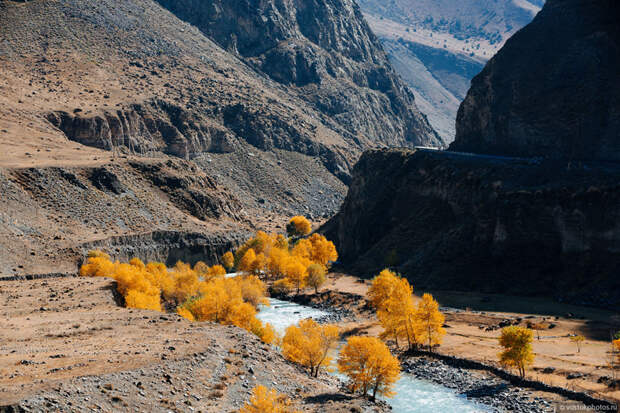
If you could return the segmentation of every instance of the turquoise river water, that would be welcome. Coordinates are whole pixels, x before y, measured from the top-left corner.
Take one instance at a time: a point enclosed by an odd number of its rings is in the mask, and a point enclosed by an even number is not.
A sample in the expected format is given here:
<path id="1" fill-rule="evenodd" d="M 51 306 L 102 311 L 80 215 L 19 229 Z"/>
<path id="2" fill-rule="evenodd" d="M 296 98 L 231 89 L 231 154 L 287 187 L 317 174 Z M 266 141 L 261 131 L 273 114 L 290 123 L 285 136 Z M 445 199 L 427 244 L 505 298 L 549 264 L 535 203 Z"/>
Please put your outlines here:
<path id="1" fill-rule="evenodd" d="M 408 374 L 403 373 L 393 389 L 397 393 L 393 398 L 385 399 L 392 407 L 394 413 L 431 413 L 435 412 L 448 413 L 463 413 L 486 412 L 493 411 L 485 406 L 469 400 L 465 397 L 446 387 L 427 381 L 417 379 Z M 329 313 L 294 303 L 270 298 L 271 306 L 261 306 L 258 318 L 265 322 L 270 322 L 281 335 L 289 325 L 295 324 L 301 320 L 309 317 L 318 318 Z M 337 377 L 345 378 L 336 372 Z"/>

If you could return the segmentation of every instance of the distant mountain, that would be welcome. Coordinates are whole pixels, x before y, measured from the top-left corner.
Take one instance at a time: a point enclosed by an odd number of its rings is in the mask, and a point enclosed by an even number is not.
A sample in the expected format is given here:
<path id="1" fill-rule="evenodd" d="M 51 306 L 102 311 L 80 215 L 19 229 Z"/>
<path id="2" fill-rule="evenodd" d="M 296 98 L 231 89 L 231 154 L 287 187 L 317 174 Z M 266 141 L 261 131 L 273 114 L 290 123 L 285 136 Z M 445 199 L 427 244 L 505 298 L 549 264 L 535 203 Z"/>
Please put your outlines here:
<path id="1" fill-rule="evenodd" d="M 487 60 L 493 56 L 510 36 L 530 22 L 544 4 L 544 0 L 398 0 L 389 2 L 374 0 L 359 0 L 360 5 L 373 31 L 379 36 L 394 67 L 414 91 L 418 105 L 444 140 L 451 142 L 455 135 L 455 122 L 458 105 L 464 98 L 472 79 L 483 67 Z"/>

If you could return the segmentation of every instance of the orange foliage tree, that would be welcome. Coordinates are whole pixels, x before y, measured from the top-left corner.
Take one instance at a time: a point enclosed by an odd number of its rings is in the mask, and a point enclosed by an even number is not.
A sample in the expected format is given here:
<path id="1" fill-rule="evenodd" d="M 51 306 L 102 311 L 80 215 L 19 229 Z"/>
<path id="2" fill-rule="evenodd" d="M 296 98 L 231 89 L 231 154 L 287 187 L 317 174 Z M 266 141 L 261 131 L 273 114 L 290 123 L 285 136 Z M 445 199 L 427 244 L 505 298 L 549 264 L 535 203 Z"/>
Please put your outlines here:
<path id="1" fill-rule="evenodd" d="M 294 237 L 299 237 L 307 235 L 311 232 L 311 225 L 309 221 L 305 217 L 301 216 L 294 216 L 289 222 L 286 227 L 287 232 L 289 236 Z"/>
<path id="2" fill-rule="evenodd" d="M 322 265 L 315 263 L 312 264 L 307 267 L 307 285 L 315 289 L 315 293 L 318 293 L 318 288 L 325 283 L 326 279 L 326 270 Z"/>
<path id="3" fill-rule="evenodd" d="M 426 342 L 431 352 L 433 347 L 433 345 L 441 344 L 443 336 L 447 333 L 443 327 L 445 321 L 445 317 L 439 310 L 438 304 L 431 294 L 425 293 L 419 303 L 415 314 L 416 326 L 418 330 L 418 336 L 421 342 Z"/>
<path id="4" fill-rule="evenodd" d="M 259 385 L 252 390 L 252 395 L 249 401 L 240 409 L 240 413 L 297 413 L 291 407 L 291 402 L 289 398 L 284 395 L 277 393 L 274 389 L 268 390 L 265 386 Z"/>
<path id="5" fill-rule="evenodd" d="M 296 289 L 298 295 L 300 291 L 306 284 L 307 274 L 307 267 L 304 262 L 300 259 L 295 257 L 289 257 L 284 266 L 284 275 Z"/>
<path id="6" fill-rule="evenodd" d="M 222 257 L 222 263 L 225 268 L 230 271 L 234 266 L 234 256 L 231 251 L 227 251 Z"/>
<path id="7" fill-rule="evenodd" d="M 375 309 L 379 310 L 383 309 L 385 305 L 392 295 L 392 293 L 399 283 L 399 277 L 393 272 L 385 268 L 379 275 L 373 278 L 371 286 L 367 293 L 370 303 Z"/>
<path id="8" fill-rule="evenodd" d="M 379 393 L 389 398 L 393 395 L 392 386 L 398 380 L 400 372 L 400 365 L 398 361 L 390 352 L 387 346 L 379 338 L 372 337 L 351 336 L 339 354 L 338 367 L 340 371 L 349 377 L 352 391 L 360 391 L 365 397 L 370 392 L 373 401 Z"/>
<path id="9" fill-rule="evenodd" d="M 501 335 L 499 339 L 499 343 L 505 349 L 499 354 L 499 358 L 502 365 L 510 367 L 516 367 L 522 379 L 525 375 L 525 371 L 528 366 L 532 364 L 534 360 L 534 356 L 532 348 L 533 335 L 533 331 L 527 328 L 516 326 L 509 326 L 502 329 Z"/>
<path id="10" fill-rule="evenodd" d="M 321 366 L 329 364 L 330 358 L 328 355 L 329 350 L 334 347 L 339 337 L 338 328 L 334 325 L 320 325 L 311 319 L 306 319 L 299 322 L 299 326 L 293 325 L 288 327 L 282 341 L 282 352 L 285 358 L 308 368 L 311 376 L 317 377 Z"/>
<path id="11" fill-rule="evenodd" d="M 134 258 L 128 263 L 112 262 L 107 254 L 94 250 L 89 255 L 86 262 L 80 269 L 80 276 L 107 276 L 117 280 L 117 289 L 123 296 L 127 307 L 162 311 L 162 300 L 166 303 L 166 307 L 177 307 L 177 313 L 192 321 L 210 321 L 238 326 L 254 333 L 267 343 L 275 343 L 278 339 L 272 326 L 262 324 L 256 317 L 258 304 L 268 304 L 265 295 L 265 284 L 254 276 L 246 276 L 224 279 L 225 269 L 220 265 L 209 267 L 200 262 L 193 267 L 179 261 L 170 271 L 163 263 L 149 263 L 145 265 L 141 260 Z"/>
<path id="12" fill-rule="evenodd" d="M 394 339 L 398 348 L 399 340 L 404 340 L 408 343 L 409 349 L 413 349 L 422 343 L 427 343 L 431 352 L 434 345 L 440 344 L 445 334 L 443 326 L 445 318 L 439 310 L 439 306 L 431 294 L 424 294 L 421 300 L 416 307 L 413 300 L 413 289 L 406 278 L 401 277 L 391 271 L 385 269 L 377 276 L 373 280 L 368 292 L 368 298 L 370 302 L 377 310 L 377 316 L 384 330 L 380 337 L 385 339 L 389 337 Z"/>

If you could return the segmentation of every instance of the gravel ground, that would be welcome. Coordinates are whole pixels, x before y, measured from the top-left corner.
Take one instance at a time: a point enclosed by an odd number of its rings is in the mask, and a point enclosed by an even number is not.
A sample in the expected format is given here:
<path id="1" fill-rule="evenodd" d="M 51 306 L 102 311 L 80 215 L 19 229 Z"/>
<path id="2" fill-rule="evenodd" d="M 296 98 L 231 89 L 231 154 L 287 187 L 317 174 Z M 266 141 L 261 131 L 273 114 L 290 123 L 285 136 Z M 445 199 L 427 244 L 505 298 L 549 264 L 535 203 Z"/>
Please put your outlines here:
<path id="1" fill-rule="evenodd" d="M 440 361 L 423 358 L 408 358 L 402 365 L 403 371 L 408 373 L 419 379 L 428 380 L 452 389 L 480 403 L 491 407 L 497 412 L 520 412 L 524 413 L 553 411 L 552 402 L 536 396 L 530 391 L 513 386 L 501 379 L 479 372 L 449 366 Z"/>

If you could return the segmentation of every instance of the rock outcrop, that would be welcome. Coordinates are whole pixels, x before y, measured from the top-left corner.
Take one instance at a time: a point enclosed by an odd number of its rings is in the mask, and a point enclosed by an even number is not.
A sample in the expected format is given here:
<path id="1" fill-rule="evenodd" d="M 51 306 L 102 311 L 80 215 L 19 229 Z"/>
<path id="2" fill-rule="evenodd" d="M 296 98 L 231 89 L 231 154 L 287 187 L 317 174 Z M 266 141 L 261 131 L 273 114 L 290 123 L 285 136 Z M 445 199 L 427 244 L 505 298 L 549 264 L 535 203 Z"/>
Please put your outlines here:
<path id="1" fill-rule="evenodd" d="M 541 294 L 582 303 L 612 307 L 620 305 L 620 286 L 617 276 L 620 265 L 620 169 L 567 169 L 550 160 L 540 163 L 427 151 L 379 150 L 366 152 L 355 167 L 348 195 L 339 213 L 322 228 L 336 244 L 342 265 L 360 275 L 371 276 L 386 266 L 394 267 L 410 279 L 414 286 L 522 294 Z"/>
<path id="2" fill-rule="evenodd" d="M 361 135 L 377 143 L 406 146 L 417 145 L 443 146 L 443 142 L 416 107 L 413 94 L 393 70 L 379 42 L 366 23 L 356 3 L 352 0 L 211 0 L 207 1 L 187 0 L 156 0 L 162 5 L 172 11 L 175 15 L 199 28 L 203 33 L 227 50 L 239 56 L 248 64 L 280 83 L 292 89 L 319 111 L 334 119 L 354 136 Z"/>
<path id="3" fill-rule="evenodd" d="M 607 0 L 548 0 L 542 10 L 533 21 L 512 37 L 472 82 L 472 86 L 458 112 L 455 142 L 451 144 L 450 150 L 512 156 L 559 158 L 569 160 L 620 160 L 620 2 Z"/>
<path id="4" fill-rule="evenodd" d="M 127 262 L 136 256 L 145 262 L 149 261 L 162 262 L 171 268 L 179 261 L 193 265 L 199 261 L 217 263 L 225 252 L 233 250 L 252 234 L 247 231 L 241 231 L 225 233 L 191 233 L 168 231 L 156 231 L 148 233 L 114 237 L 80 244 L 79 249 L 85 257 L 91 249 L 102 250 L 109 254 L 113 259 Z"/>

